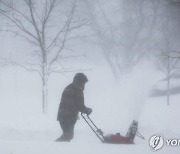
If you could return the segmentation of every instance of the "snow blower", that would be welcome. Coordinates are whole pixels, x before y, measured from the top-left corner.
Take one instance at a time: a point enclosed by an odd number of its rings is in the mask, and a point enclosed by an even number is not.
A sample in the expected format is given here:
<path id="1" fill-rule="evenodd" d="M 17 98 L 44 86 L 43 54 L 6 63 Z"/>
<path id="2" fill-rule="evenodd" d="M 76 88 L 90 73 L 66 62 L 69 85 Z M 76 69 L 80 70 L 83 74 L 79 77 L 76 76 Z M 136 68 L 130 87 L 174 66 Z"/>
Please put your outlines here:
<path id="1" fill-rule="evenodd" d="M 121 133 L 111 134 L 104 136 L 104 134 L 102 130 L 98 128 L 95 124 L 87 114 L 81 113 L 82 118 L 83 118 L 88 125 L 94 133 L 102 143 L 119 144 L 134 144 L 134 139 L 136 135 L 141 138 L 144 139 L 146 139 L 137 131 L 138 129 L 138 122 L 134 120 L 133 121 L 129 128 L 128 132 L 127 132 L 126 136 L 123 136 L 119 134 Z"/>

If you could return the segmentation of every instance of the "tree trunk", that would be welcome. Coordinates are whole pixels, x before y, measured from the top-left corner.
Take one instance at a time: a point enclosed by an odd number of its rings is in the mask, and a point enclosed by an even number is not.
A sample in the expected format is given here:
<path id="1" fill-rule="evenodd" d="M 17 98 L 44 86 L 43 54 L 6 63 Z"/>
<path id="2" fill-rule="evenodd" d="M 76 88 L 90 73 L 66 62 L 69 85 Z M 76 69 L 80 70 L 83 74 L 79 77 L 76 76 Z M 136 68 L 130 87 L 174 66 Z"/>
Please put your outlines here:
<path id="1" fill-rule="evenodd" d="M 47 113 L 48 108 L 47 101 L 47 92 L 48 94 L 47 87 L 47 82 L 45 78 L 45 76 L 43 80 L 42 91 L 42 105 L 43 113 Z"/>
<path id="2" fill-rule="evenodd" d="M 167 86 L 167 105 L 170 105 L 170 79 L 168 77 Z"/>
<path id="3" fill-rule="evenodd" d="M 43 65 L 43 69 L 42 72 L 43 70 L 42 75 L 43 73 L 42 80 L 42 109 L 44 114 L 47 113 L 48 109 L 48 87 L 47 82 L 48 78 L 47 71 L 47 64 L 45 61 Z"/>
<path id="4" fill-rule="evenodd" d="M 167 105 L 170 105 L 170 63 L 169 52 L 168 55 L 168 69 L 167 82 Z"/>

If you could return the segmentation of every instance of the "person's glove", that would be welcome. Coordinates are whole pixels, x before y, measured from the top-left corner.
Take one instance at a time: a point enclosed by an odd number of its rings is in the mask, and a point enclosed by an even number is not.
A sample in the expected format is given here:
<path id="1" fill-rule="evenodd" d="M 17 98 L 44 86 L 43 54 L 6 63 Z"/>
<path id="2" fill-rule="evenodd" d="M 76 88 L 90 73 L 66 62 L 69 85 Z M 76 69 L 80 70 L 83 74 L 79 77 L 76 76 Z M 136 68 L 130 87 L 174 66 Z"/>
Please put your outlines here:
<path id="1" fill-rule="evenodd" d="M 89 115 L 92 113 L 92 109 L 91 108 L 87 108 L 86 110 L 86 114 Z"/>

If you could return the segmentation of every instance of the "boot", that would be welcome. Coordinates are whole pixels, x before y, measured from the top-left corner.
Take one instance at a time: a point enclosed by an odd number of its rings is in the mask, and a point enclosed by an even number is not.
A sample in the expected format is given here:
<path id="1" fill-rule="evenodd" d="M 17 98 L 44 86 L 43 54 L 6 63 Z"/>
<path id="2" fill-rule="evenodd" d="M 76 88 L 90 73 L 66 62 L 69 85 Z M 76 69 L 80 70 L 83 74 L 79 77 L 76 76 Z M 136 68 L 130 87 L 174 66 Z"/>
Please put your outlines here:
<path id="1" fill-rule="evenodd" d="M 63 134 L 62 136 L 56 139 L 55 142 L 70 142 L 69 138 L 68 140 Z"/>

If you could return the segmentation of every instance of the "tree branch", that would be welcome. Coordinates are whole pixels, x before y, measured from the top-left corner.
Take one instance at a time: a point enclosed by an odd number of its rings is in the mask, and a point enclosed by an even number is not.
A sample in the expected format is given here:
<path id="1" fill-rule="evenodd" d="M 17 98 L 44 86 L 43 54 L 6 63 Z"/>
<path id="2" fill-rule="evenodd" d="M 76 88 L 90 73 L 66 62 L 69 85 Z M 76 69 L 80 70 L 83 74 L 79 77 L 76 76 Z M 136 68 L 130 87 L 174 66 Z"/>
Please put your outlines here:
<path id="1" fill-rule="evenodd" d="M 50 0 L 50 4 L 49 9 L 44 17 L 44 19 L 42 21 L 42 42 L 44 46 L 45 44 L 45 30 L 47 22 L 54 7 L 55 1 L 56 0 L 52 0 L 51 2 Z M 47 5 L 48 5 L 46 0 L 46 11 L 47 9 Z"/>
<path id="2" fill-rule="evenodd" d="M 37 69 L 30 67 L 28 67 L 24 65 L 18 63 L 14 61 L 10 58 L 11 59 L 2 59 L 5 61 L 3 63 L 7 65 L 15 65 L 24 69 L 28 71 L 34 72 L 38 73 L 42 78 L 42 76 L 41 72 Z M 36 64 L 35 63 L 35 65 L 36 65 Z"/>
<path id="3" fill-rule="evenodd" d="M 29 42 L 30 43 L 34 45 L 39 47 L 39 44 L 36 42 L 32 40 L 26 36 L 22 34 L 19 33 L 19 32 L 11 30 L 0 30 L 3 31 L 13 33 L 23 38 Z"/>
<path id="4" fill-rule="evenodd" d="M 32 0 L 27 0 L 26 3 L 29 8 L 31 17 L 33 24 L 34 29 L 35 29 L 38 40 L 39 43 L 42 50 L 40 51 L 45 51 L 43 50 L 43 46 L 42 41 L 40 36 L 40 32 L 35 19 L 33 13 L 33 7 Z"/>
<path id="5" fill-rule="evenodd" d="M 64 33 L 64 38 L 61 46 L 57 52 L 55 56 L 51 61 L 49 65 L 48 71 L 49 71 L 53 63 L 57 60 L 60 53 L 64 47 L 65 45 L 65 43 L 67 36 L 69 30 L 70 24 L 72 20 L 75 9 L 76 4 L 76 0 L 75 0 L 73 5 L 71 13 L 68 19 L 66 30 L 65 35 Z"/>
<path id="6" fill-rule="evenodd" d="M 30 23 L 32 24 L 32 22 L 29 18 L 25 16 L 25 14 L 15 8 L 9 4 L 2 1 L 0 1 L 0 3 L 1 3 L 8 8 L 14 11 L 20 15 L 26 20 Z"/>
<path id="7" fill-rule="evenodd" d="M 18 28 L 28 35 L 35 39 L 35 40 L 39 40 L 35 37 L 37 36 L 35 36 L 30 32 L 26 29 L 24 27 L 22 23 L 23 22 L 19 22 L 21 21 L 16 18 L 12 19 L 14 18 L 9 16 L 5 13 L 0 11 L 0 15 L 1 14 L 7 18 L 15 24 L 16 27 L 17 25 L 17 29 Z"/>

